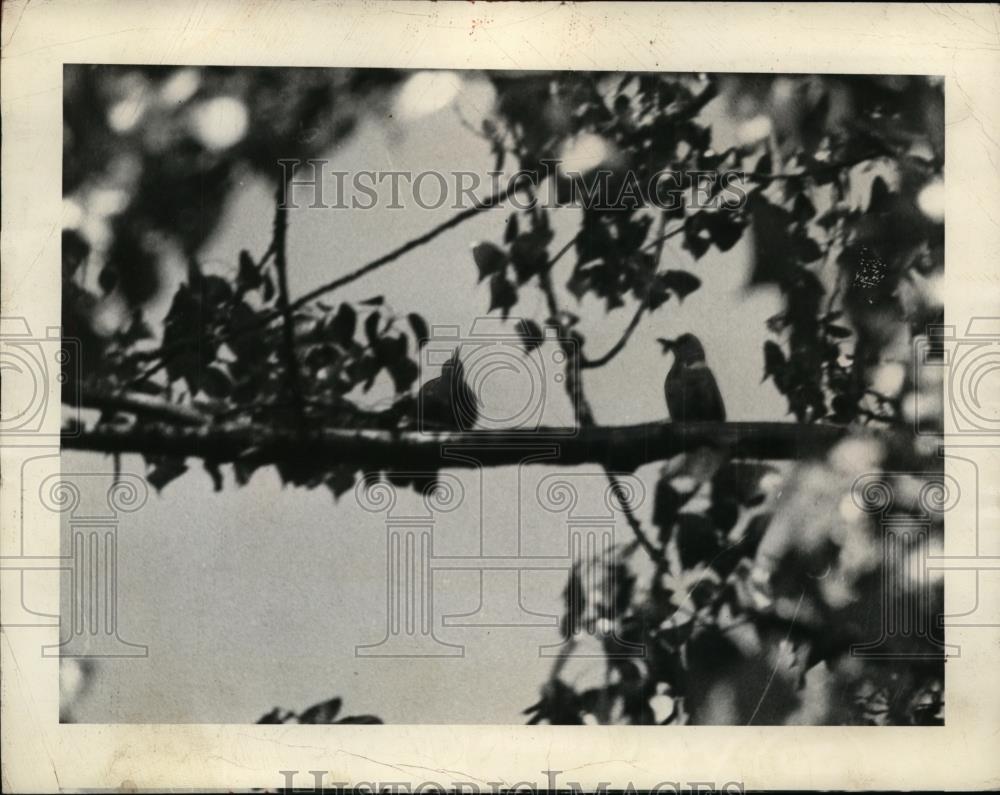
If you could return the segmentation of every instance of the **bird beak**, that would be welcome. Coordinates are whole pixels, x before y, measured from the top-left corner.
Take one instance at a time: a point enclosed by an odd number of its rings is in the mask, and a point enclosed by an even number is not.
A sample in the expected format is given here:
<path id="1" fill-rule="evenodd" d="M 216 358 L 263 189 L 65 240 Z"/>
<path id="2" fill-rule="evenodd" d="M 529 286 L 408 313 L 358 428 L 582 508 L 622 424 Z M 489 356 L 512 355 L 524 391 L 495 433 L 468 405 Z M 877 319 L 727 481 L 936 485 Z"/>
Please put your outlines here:
<path id="1" fill-rule="evenodd" d="M 662 353 L 665 354 L 673 350 L 675 342 L 676 341 L 668 339 L 662 338 L 657 338 L 656 341 L 660 343 L 662 347 Z"/>

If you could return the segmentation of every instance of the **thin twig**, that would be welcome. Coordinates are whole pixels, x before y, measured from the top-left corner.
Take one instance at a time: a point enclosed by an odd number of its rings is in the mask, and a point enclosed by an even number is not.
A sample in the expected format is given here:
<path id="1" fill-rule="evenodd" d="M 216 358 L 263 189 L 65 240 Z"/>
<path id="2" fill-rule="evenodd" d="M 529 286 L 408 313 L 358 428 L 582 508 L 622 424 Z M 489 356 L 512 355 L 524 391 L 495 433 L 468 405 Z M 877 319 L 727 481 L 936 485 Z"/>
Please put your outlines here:
<path id="1" fill-rule="evenodd" d="M 582 430 L 596 427 L 595 417 L 583 391 L 582 373 L 579 367 L 579 351 L 565 333 L 560 333 L 561 346 L 566 357 L 564 385 L 573 407 L 578 424 Z M 626 497 L 625 492 L 619 480 L 611 471 L 608 465 L 605 461 L 602 465 L 609 482 L 618 498 L 622 511 L 637 540 L 657 566 L 663 565 L 663 556 L 643 530 Z M 557 318 L 561 315 L 548 268 L 540 274 L 539 282 L 552 317 Z"/>
<path id="2" fill-rule="evenodd" d="M 287 207 L 282 200 L 284 186 L 279 186 L 276 202 L 273 237 L 274 245 L 275 267 L 278 279 L 278 306 L 283 322 L 283 353 L 286 382 L 293 404 L 300 433 L 305 431 L 306 423 L 299 365 L 296 349 L 293 314 L 290 302 L 287 274 Z"/>
<path id="3" fill-rule="evenodd" d="M 523 187 L 523 180 L 512 180 L 505 189 L 496 191 L 485 199 L 462 211 L 428 231 L 353 271 L 313 290 L 290 303 L 291 310 L 295 310 L 315 299 L 349 284 L 378 269 L 397 260 L 411 251 L 433 240 L 442 234 L 484 211 L 497 207 Z M 146 380 L 167 365 L 166 361 L 173 358 L 194 344 L 207 342 L 217 344 L 255 332 L 282 316 L 280 309 L 265 314 L 251 322 L 222 333 L 206 335 L 208 339 L 192 338 L 181 340 L 169 346 L 150 351 L 137 352 L 131 356 L 136 361 L 157 361 L 156 365 L 142 374 L 136 381 Z"/>
<path id="4" fill-rule="evenodd" d="M 652 291 L 653 282 L 656 276 L 655 271 L 646 291 L 631 320 L 620 339 L 602 356 L 595 359 L 589 359 L 581 353 L 580 368 L 589 369 L 603 366 L 615 358 L 620 351 L 624 348 L 638 324 L 648 306 Z M 658 270 L 666 240 L 682 231 L 684 227 L 682 226 L 668 233 L 664 233 L 668 218 L 664 212 L 661 216 L 656 239 L 654 258 L 655 266 L 654 271 Z"/>
<path id="5" fill-rule="evenodd" d="M 786 173 L 741 172 L 742 178 L 763 182 L 802 179 L 819 176 L 846 168 L 851 168 L 864 162 L 882 157 L 895 158 L 895 153 L 888 151 L 871 151 L 864 154 L 840 161 L 817 165 L 810 169 L 806 169 L 800 172 Z"/>

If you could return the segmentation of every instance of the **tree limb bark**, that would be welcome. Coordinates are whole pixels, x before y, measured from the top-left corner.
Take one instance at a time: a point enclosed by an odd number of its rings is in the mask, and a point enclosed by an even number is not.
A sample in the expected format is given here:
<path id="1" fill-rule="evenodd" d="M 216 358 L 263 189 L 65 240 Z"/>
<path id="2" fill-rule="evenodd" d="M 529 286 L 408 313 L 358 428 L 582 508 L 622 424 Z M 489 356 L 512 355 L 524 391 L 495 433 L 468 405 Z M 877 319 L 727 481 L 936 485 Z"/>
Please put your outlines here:
<path id="1" fill-rule="evenodd" d="M 517 465 L 540 446 L 555 447 L 556 454 L 540 463 L 563 466 L 600 464 L 612 471 L 628 471 L 704 445 L 725 447 L 733 457 L 772 460 L 800 459 L 821 454 L 847 433 L 846 427 L 773 422 L 755 423 L 680 423 L 658 422 L 618 427 L 596 426 L 577 429 L 545 428 L 519 433 L 499 431 L 439 432 L 326 429 L 310 430 L 303 438 L 293 432 L 243 424 L 180 427 L 157 423 L 121 427 L 110 425 L 64 431 L 62 449 L 114 453 L 132 453 L 204 458 L 221 463 L 248 457 L 261 464 L 289 461 L 311 461 L 318 465 L 352 464 L 361 468 L 418 471 L 469 467 L 469 461 L 448 457 L 449 448 L 475 447 L 477 460 L 487 466 Z"/>

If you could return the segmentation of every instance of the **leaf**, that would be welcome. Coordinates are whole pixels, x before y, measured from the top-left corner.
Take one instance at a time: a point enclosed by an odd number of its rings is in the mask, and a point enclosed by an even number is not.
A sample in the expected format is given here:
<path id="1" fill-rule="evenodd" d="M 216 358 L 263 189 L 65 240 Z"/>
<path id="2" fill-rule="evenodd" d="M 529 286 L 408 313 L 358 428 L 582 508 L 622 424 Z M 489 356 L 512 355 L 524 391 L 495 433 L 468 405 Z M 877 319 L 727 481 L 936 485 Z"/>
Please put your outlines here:
<path id="1" fill-rule="evenodd" d="M 70 278 L 89 255 L 91 250 L 90 244 L 80 233 L 73 229 L 64 229 L 62 233 L 62 269 L 64 278 Z"/>
<path id="2" fill-rule="evenodd" d="M 254 290 L 260 287 L 262 283 L 262 277 L 249 253 L 245 250 L 241 250 L 239 256 L 239 267 L 237 279 L 237 284 L 242 291 Z"/>
<path id="3" fill-rule="evenodd" d="M 205 470 L 210 476 L 213 482 L 213 490 L 216 492 L 221 492 L 224 484 L 222 472 L 218 463 L 219 462 L 210 461 L 206 459 L 203 464 Z"/>
<path id="4" fill-rule="evenodd" d="M 361 305 L 370 306 L 380 306 L 384 304 L 384 296 L 378 295 L 371 298 L 364 300 L 360 302 Z"/>
<path id="5" fill-rule="evenodd" d="M 217 399 L 222 399 L 228 396 L 232 390 L 232 381 L 228 373 L 220 367 L 212 366 L 205 370 L 200 381 L 200 388 L 210 397 Z"/>
<path id="6" fill-rule="evenodd" d="M 712 242 L 709 238 L 702 237 L 699 231 L 693 231 L 686 227 L 684 234 L 683 247 L 687 249 L 696 260 L 699 259 L 706 253 Z"/>
<path id="7" fill-rule="evenodd" d="M 540 227 L 529 232 L 520 234 L 511 245 L 510 254 L 510 262 L 514 267 L 519 284 L 524 284 L 533 276 L 544 270 L 549 262 L 547 248 L 552 236 L 547 229 Z"/>
<path id="8" fill-rule="evenodd" d="M 713 523 L 707 518 L 699 514 L 687 513 L 681 513 L 677 519 L 676 542 L 681 564 L 684 569 L 689 569 L 700 563 L 710 562 L 720 550 L 721 546 Z"/>
<path id="9" fill-rule="evenodd" d="M 762 382 L 767 380 L 768 377 L 772 377 L 776 386 L 781 390 L 784 384 L 784 376 L 786 368 L 786 361 L 784 353 L 778 344 L 772 341 L 766 341 L 764 344 L 764 375 Z"/>
<path id="10" fill-rule="evenodd" d="M 410 326 L 413 331 L 417 344 L 418 350 L 424 346 L 429 339 L 429 330 L 426 322 L 420 314 L 416 313 L 409 313 L 408 318 Z"/>
<path id="11" fill-rule="evenodd" d="M 248 458 L 239 458 L 233 462 L 233 471 L 235 480 L 239 486 L 246 486 L 253 474 L 259 466 Z"/>
<path id="12" fill-rule="evenodd" d="M 217 308 L 229 302 L 232 297 L 233 291 L 228 281 L 218 276 L 211 275 L 205 276 L 201 279 L 200 288 L 202 299 L 205 305 L 213 308 Z"/>
<path id="13" fill-rule="evenodd" d="M 397 336 L 384 336 L 377 340 L 375 347 L 375 354 L 378 359 L 380 366 L 388 367 L 398 362 L 406 357 L 407 347 L 407 338 L 405 334 L 401 334 Z"/>
<path id="14" fill-rule="evenodd" d="M 263 276 L 263 298 L 265 302 L 271 302 L 275 295 L 275 288 L 273 280 L 269 273 L 265 273 Z"/>
<path id="15" fill-rule="evenodd" d="M 803 192 L 797 194 L 794 200 L 792 210 L 792 215 L 797 222 L 801 224 L 810 221 L 816 214 L 816 209 L 809 197 Z"/>
<path id="16" fill-rule="evenodd" d="M 146 474 L 146 479 L 158 492 L 175 479 L 185 473 L 188 468 L 182 459 L 167 457 L 159 457 L 153 460 L 153 468 Z"/>
<path id="17" fill-rule="evenodd" d="M 99 286 L 105 294 L 111 293 L 115 288 L 119 281 L 119 274 L 116 268 L 108 265 L 101 269 L 98 279 Z"/>
<path id="18" fill-rule="evenodd" d="M 376 716 L 367 714 L 361 714 L 363 715 L 348 716 L 336 722 L 338 724 L 363 724 L 374 725 L 384 723 L 381 719 Z"/>
<path id="19" fill-rule="evenodd" d="M 712 241 L 720 251 L 728 251 L 733 248 L 743 235 L 744 225 L 732 211 L 722 210 L 709 215 L 707 221 Z"/>
<path id="20" fill-rule="evenodd" d="M 378 331 L 380 316 L 377 311 L 372 311 L 367 317 L 364 325 L 365 333 L 369 343 L 373 348 L 376 344 L 379 336 Z"/>
<path id="21" fill-rule="evenodd" d="M 473 255 L 475 263 L 479 271 L 479 283 L 487 277 L 502 273 L 508 262 L 507 255 L 498 247 L 494 244 L 489 242 L 483 242 L 473 248 Z"/>
<path id="22" fill-rule="evenodd" d="M 544 339 L 542 330 L 539 325 L 532 320 L 528 319 L 520 319 L 517 324 L 517 332 L 521 338 L 524 350 L 529 353 L 539 347 L 542 343 Z"/>
<path id="23" fill-rule="evenodd" d="M 852 331 L 844 327 L 832 324 L 828 324 L 826 327 L 826 333 L 832 337 L 841 339 L 849 337 L 852 335 Z"/>
<path id="24" fill-rule="evenodd" d="M 355 480 L 355 475 L 354 468 L 348 465 L 339 465 L 334 468 L 332 473 L 323 481 L 333 494 L 335 500 L 353 488 Z"/>
<path id="25" fill-rule="evenodd" d="M 802 233 L 794 238 L 795 243 L 794 248 L 795 256 L 800 262 L 807 263 L 814 262 L 822 256 L 822 251 L 818 243 L 812 238 Z"/>
<path id="26" fill-rule="evenodd" d="M 346 303 L 342 303 L 333 319 L 330 329 L 334 340 L 343 346 L 348 346 L 353 339 L 356 330 L 357 320 L 357 314 L 353 307 Z"/>
<path id="27" fill-rule="evenodd" d="M 773 173 L 773 167 L 772 158 L 770 152 L 765 152 L 758 160 L 754 168 L 754 172 L 759 175 L 769 174 Z M 768 184 L 771 180 L 759 180 L 764 184 Z"/>
<path id="28" fill-rule="evenodd" d="M 512 213 L 508 218 L 504 235 L 504 243 L 509 245 L 519 235 L 519 225 L 518 218 L 516 213 Z"/>
<path id="29" fill-rule="evenodd" d="M 405 357 L 388 365 L 388 370 L 393 382 L 396 393 L 400 394 L 408 391 L 419 375 L 419 369 L 416 363 L 411 359 Z"/>
<path id="30" fill-rule="evenodd" d="M 889 209 L 891 193 L 887 183 L 881 176 L 876 176 L 872 181 L 868 204 L 864 211 L 871 213 L 878 213 L 883 212 Z"/>
<path id="31" fill-rule="evenodd" d="M 769 202 L 758 193 L 752 195 L 750 204 L 753 233 L 753 253 L 754 259 L 750 284 L 757 285 L 780 282 L 795 259 L 792 253 L 792 243 L 788 228 L 792 221 L 791 215 L 785 210 Z"/>
<path id="32" fill-rule="evenodd" d="M 489 311 L 499 308 L 504 319 L 508 317 L 510 309 L 517 303 L 518 297 L 517 290 L 514 284 L 507 280 L 502 273 L 496 273 L 490 279 L 490 302 Z"/>
<path id="33" fill-rule="evenodd" d="M 259 724 L 283 724 L 295 717 L 291 711 L 276 707 L 260 718 L 257 722 Z"/>
<path id="34" fill-rule="evenodd" d="M 659 540 L 664 544 L 669 542 L 674 521 L 684 503 L 684 499 L 671 484 L 668 477 L 661 477 L 656 487 L 652 519 L 653 524 L 659 529 Z"/>
<path id="35" fill-rule="evenodd" d="M 688 295 L 698 289 L 701 285 L 701 279 L 686 271 L 668 270 L 660 276 L 663 285 L 677 296 L 681 302 Z"/>
<path id="36" fill-rule="evenodd" d="M 317 704 L 303 711 L 299 717 L 300 723 L 309 724 L 328 724 L 333 723 L 342 705 L 342 700 L 339 698 L 333 698 L 328 701 Z"/>

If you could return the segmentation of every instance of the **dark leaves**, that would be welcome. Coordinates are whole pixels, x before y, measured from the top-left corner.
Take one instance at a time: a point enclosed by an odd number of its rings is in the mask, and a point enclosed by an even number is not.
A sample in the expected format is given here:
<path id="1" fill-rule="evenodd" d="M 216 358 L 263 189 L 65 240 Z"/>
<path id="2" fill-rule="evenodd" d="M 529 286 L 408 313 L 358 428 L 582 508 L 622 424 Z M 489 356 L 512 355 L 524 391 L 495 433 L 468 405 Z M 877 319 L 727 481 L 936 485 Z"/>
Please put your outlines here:
<path id="1" fill-rule="evenodd" d="M 509 315 L 510 309 L 517 303 L 518 297 L 516 286 L 501 273 L 495 273 L 490 280 L 490 303 L 488 311 L 500 309 L 503 318 L 506 319 Z"/>
<path id="2" fill-rule="evenodd" d="M 146 475 L 146 479 L 158 492 L 171 482 L 186 472 L 188 468 L 183 459 L 164 456 L 147 456 L 146 459 L 151 468 Z"/>
<path id="3" fill-rule="evenodd" d="M 205 369 L 200 380 L 200 389 L 208 396 L 215 399 L 223 399 L 228 397 L 232 390 L 233 385 L 230 377 L 222 367 L 216 366 L 212 366 Z"/>
<path id="4" fill-rule="evenodd" d="M 348 346 L 353 339 L 356 330 L 357 320 L 357 315 L 353 307 L 346 303 L 342 303 L 339 308 L 330 325 L 331 335 L 336 342 L 343 346 Z"/>
<path id="5" fill-rule="evenodd" d="M 366 336 L 370 346 L 375 347 L 379 338 L 379 332 L 380 316 L 378 312 L 371 312 L 365 320 L 364 328 Z"/>
<path id="6" fill-rule="evenodd" d="M 106 295 L 110 293 L 117 287 L 119 280 L 119 274 L 117 268 L 110 266 L 105 266 L 101 271 L 98 278 L 98 282 L 101 289 Z"/>
<path id="7" fill-rule="evenodd" d="M 250 254 L 246 250 L 242 250 L 239 255 L 239 266 L 237 280 L 237 284 L 240 290 L 244 292 L 258 289 L 261 285 L 263 281 L 260 273 Z"/>
<path id="8" fill-rule="evenodd" d="M 519 284 L 524 284 L 532 277 L 543 271 L 548 263 L 547 245 L 552 241 L 552 231 L 546 227 L 538 226 L 529 232 L 519 234 L 512 243 L 510 249 L 510 261 L 514 269 Z"/>
<path id="9" fill-rule="evenodd" d="M 479 282 L 489 277 L 502 273 L 508 262 L 507 255 L 498 247 L 494 244 L 489 242 L 483 242 L 473 248 L 473 257 L 479 272 Z"/>
<path id="10" fill-rule="evenodd" d="M 678 300 L 682 301 L 687 296 L 699 288 L 701 284 L 701 279 L 686 271 L 668 270 L 659 277 L 665 287 L 677 296 Z"/>
<path id="11" fill-rule="evenodd" d="M 298 714 L 286 709 L 276 707 L 259 719 L 257 724 L 305 724 L 309 725 L 354 724 L 381 724 L 382 722 L 378 717 L 366 714 L 348 716 L 338 719 L 343 701 L 339 698 L 333 698 L 328 701 L 317 704 Z"/>
<path id="12" fill-rule="evenodd" d="M 222 472 L 218 463 L 205 458 L 203 466 L 205 470 L 212 480 L 214 492 L 221 492 L 223 488 L 224 482 Z"/>
<path id="13" fill-rule="evenodd" d="M 542 330 L 537 323 L 529 319 L 520 319 L 517 324 L 517 332 L 521 339 L 525 351 L 530 352 L 538 348 L 543 342 L 543 335 Z"/>
<path id="14" fill-rule="evenodd" d="M 710 563 L 721 550 L 721 544 L 714 523 L 703 515 L 690 513 L 682 513 L 677 517 L 676 542 L 682 566 L 687 570 L 701 563 Z"/>
<path id="15" fill-rule="evenodd" d="M 334 698 L 326 702 L 322 702 L 309 708 L 302 712 L 299 718 L 299 722 L 309 724 L 326 724 L 333 723 L 342 705 L 342 700 L 339 698 Z"/>
<path id="16" fill-rule="evenodd" d="M 785 381 L 786 360 L 783 351 L 777 343 L 769 340 L 764 343 L 764 376 L 762 380 L 767 380 L 769 377 L 773 379 L 775 384 L 779 389 L 783 388 Z"/>
<path id="17" fill-rule="evenodd" d="M 421 315 L 411 312 L 408 316 L 408 320 L 416 341 L 418 349 L 423 347 L 429 339 L 429 330 L 426 322 Z"/>

